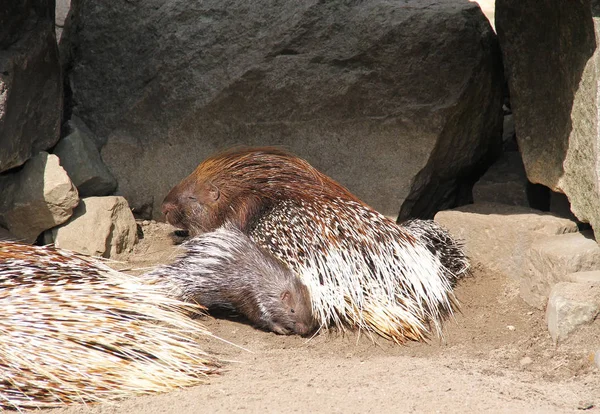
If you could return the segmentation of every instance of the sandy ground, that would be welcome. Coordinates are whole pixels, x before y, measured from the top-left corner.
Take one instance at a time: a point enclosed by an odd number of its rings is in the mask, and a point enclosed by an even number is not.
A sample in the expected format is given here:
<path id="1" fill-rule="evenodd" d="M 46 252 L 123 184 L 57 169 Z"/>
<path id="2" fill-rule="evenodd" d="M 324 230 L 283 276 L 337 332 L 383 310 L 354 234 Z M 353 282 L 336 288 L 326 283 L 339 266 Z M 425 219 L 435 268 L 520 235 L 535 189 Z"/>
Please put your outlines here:
<path id="1" fill-rule="evenodd" d="M 247 351 L 214 340 L 207 342 L 206 348 L 227 361 L 224 374 L 211 377 L 209 384 L 156 396 L 134 398 L 116 403 L 86 407 L 80 406 L 48 411 L 48 413 L 110 413 L 149 414 L 153 413 L 308 412 L 356 413 L 361 412 L 442 412 L 447 413 L 480 412 L 542 413 L 591 411 L 600 412 L 600 376 L 593 363 L 592 354 L 600 346 L 600 323 L 584 329 L 567 342 L 555 347 L 545 328 L 543 312 L 532 309 L 518 298 L 516 284 L 476 266 L 472 275 L 458 286 L 457 294 L 462 304 L 461 312 L 447 323 L 444 341 L 435 337 L 430 343 L 412 343 L 400 347 L 380 338 L 371 338 L 353 333 L 322 333 L 310 339 L 293 336 L 285 337 L 254 329 L 239 318 L 217 319 L 208 315 L 203 321 L 215 335 L 244 347 Z M 138 269 L 171 260 L 174 255 L 171 227 L 152 223 L 143 227 L 145 235 L 128 263 L 116 265 Z"/>

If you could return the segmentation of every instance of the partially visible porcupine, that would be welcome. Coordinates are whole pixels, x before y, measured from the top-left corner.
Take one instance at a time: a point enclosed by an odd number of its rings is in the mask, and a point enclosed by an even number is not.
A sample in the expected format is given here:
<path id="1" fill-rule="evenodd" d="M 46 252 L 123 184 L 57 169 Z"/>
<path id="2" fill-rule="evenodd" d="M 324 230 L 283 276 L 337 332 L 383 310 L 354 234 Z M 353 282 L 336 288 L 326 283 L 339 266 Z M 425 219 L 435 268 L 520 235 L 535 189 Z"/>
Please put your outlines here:
<path id="1" fill-rule="evenodd" d="M 431 242 L 438 239 L 437 228 L 431 237 L 427 236 L 430 226 L 415 233 L 415 226 L 403 228 L 372 209 L 338 183 L 315 169 L 305 161 L 287 152 L 273 148 L 233 149 L 207 159 L 189 176 L 171 190 L 164 201 L 163 210 L 169 222 L 194 234 L 212 230 L 227 222 L 232 223 L 295 271 L 309 289 L 314 316 L 322 326 L 349 326 L 376 332 L 397 342 L 407 339 L 421 340 L 428 336 L 431 324 L 440 333 L 442 320 L 451 313 L 456 302 L 453 293 L 453 282 L 467 271 L 468 263 L 459 245 L 442 241 L 443 249 L 456 252 L 439 254 L 440 244 Z M 441 261 L 448 256 L 457 259 L 447 266 Z"/>
<path id="2" fill-rule="evenodd" d="M 183 245 L 184 253 L 172 264 L 161 266 L 146 275 L 146 277 L 155 278 L 167 287 L 172 295 L 183 300 L 196 302 L 208 308 L 224 307 L 236 310 L 257 326 L 281 334 L 295 334 L 305 335 L 316 329 L 316 322 L 312 316 L 310 297 L 307 289 L 293 272 L 277 259 L 258 246 L 238 229 L 231 226 L 192 238 Z"/>
<path id="3" fill-rule="evenodd" d="M 207 374 L 218 371 L 218 362 L 201 350 L 199 340 L 211 334 L 201 325 L 188 317 L 190 312 L 199 312 L 202 308 L 169 297 L 163 287 L 149 284 L 140 278 L 115 271 L 95 260 L 51 247 L 36 247 L 0 240 L 0 407 L 21 409 L 55 407 L 78 402 L 99 402 L 137 395 L 166 391 L 203 382 Z"/>

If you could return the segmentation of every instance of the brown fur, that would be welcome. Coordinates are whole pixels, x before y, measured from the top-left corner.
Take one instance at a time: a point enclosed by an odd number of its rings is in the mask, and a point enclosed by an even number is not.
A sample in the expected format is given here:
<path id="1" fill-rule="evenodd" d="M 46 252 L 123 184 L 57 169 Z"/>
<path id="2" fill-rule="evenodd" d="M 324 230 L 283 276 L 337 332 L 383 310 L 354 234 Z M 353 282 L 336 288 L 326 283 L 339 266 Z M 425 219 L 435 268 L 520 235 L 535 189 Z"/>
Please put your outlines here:
<path id="1" fill-rule="evenodd" d="M 196 170 L 172 189 L 164 200 L 163 210 L 168 222 L 196 234 L 216 229 L 228 220 L 245 232 L 251 224 L 251 220 L 277 200 L 288 199 L 309 201 L 314 196 L 333 198 L 337 197 L 363 204 L 360 200 L 341 185 L 312 167 L 308 162 L 281 149 L 269 147 L 259 148 L 236 148 L 208 158 L 198 166 Z"/>

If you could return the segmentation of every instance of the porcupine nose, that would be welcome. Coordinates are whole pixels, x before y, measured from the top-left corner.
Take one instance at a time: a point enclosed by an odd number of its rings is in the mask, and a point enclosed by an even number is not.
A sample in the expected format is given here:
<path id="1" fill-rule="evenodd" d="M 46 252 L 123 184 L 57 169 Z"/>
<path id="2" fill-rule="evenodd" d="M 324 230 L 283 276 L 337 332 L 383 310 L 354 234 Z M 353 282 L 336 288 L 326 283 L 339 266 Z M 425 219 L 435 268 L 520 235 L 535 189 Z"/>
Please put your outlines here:
<path id="1" fill-rule="evenodd" d="M 306 335 L 310 333 L 310 329 L 307 326 L 307 325 L 301 322 L 296 322 L 294 325 L 294 330 L 297 334 L 302 336 Z"/>

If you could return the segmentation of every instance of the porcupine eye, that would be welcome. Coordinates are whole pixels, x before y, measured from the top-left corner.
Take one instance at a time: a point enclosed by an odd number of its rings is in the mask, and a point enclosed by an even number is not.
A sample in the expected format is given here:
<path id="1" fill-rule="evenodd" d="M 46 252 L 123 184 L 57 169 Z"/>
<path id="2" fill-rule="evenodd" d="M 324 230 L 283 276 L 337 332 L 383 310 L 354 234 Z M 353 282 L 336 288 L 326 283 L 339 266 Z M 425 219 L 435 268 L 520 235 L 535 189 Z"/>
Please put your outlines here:
<path id="1" fill-rule="evenodd" d="M 295 311 L 292 307 L 290 310 L 291 313 L 295 313 Z"/>

